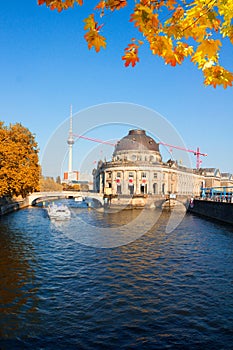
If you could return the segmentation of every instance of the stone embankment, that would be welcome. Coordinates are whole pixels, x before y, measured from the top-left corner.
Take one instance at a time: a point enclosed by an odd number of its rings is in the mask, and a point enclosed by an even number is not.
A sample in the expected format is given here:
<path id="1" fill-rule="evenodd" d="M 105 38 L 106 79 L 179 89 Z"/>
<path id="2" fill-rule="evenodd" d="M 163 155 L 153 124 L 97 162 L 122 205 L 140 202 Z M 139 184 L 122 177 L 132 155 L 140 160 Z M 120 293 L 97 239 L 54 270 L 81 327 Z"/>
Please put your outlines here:
<path id="1" fill-rule="evenodd" d="M 3 197 L 4 198 L 0 198 L 0 216 L 7 214 L 26 207 L 28 206 L 28 199 L 20 200 L 14 200 L 9 198 Z"/>
<path id="2" fill-rule="evenodd" d="M 208 200 L 200 200 L 196 199 L 193 201 L 193 205 L 189 206 L 189 212 L 205 217 L 216 220 L 226 223 L 231 224 L 233 224 L 233 203 L 221 202 L 214 201 Z"/>

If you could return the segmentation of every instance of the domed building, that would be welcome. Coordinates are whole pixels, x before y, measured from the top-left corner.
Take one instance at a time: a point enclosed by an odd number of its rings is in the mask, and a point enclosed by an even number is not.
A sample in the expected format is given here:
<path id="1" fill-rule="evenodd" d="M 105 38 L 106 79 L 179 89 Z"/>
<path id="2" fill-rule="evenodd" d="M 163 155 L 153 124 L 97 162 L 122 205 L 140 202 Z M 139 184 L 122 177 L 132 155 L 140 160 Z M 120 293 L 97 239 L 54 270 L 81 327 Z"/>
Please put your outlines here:
<path id="1" fill-rule="evenodd" d="M 199 195 L 203 180 L 203 176 L 198 172 L 192 169 L 180 165 L 176 162 L 171 160 L 165 163 L 162 160 L 159 148 L 159 144 L 152 138 L 146 134 L 145 130 L 137 129 L 135 130 L 130 130 L 127 136 L 124 137 L 116 144 L 111 161 L 99 161 L 97 167 L 93 172 L 94 191 L 106 194 L 111 194 L 112 196 L 123 195 L 137 196 L 142 195 L 156 195 L 161 196 L 170 194 L 189 195 Z"/>

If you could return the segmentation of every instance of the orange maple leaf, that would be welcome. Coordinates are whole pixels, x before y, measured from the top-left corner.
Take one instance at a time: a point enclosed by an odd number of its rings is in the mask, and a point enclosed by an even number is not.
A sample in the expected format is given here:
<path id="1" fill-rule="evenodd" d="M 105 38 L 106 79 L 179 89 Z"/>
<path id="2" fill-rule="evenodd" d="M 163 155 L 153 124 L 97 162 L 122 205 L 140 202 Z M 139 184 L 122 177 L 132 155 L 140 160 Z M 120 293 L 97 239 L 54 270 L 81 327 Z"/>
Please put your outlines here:
<path id="1" fill-rule="evenodd" d="M 85 26 L 84 27 L 85 30 L 91 30 L 96 29 L 96 23 L 94 19 L 94 14 L 90 14 L 87 18 L 84 19 Z"/>
<path id="2" fill-rule="evenodd" d="M 169 10 L 172 10 L 176 7 L 174 6 L 177 2 L 177 0 L 167 0 L 166 5 L 167 6 Z"/>
<path id="3" fill-rule="evenodd" d="M 101 47 L 105 48 L 106 46 L 106 38 L 99 34 L 99 32 L 103 25 L 98 26 L 98 24 L 95 20 L 94 18 L 94 14 L 90 14 L 86 19 L 84 19 L 85 24 L 84 29 L 89 31 L 84 35 L 84 37 L 88 43 L 88 47 L 90 50 L 93 46 L 95 48 L 96 52 L 99 52 Z"/>
<path id="4" fill-rule="evenodd" d="M 210 58 L 216 55 L 219 50 L 220 46 L 222 45 L 220 41 L 221 40 L 205 39 L 199 45 L 196 51 L 197 52 L 201 52 L 205 55 L 202 56 L 206 55 Z"/>
<path id="5" fill-rule="evenodd" d="M 106 4 L 105 0 L 101 0 L 96 6 L 95 9 L 102 10 L 105 8 Z"/>
<path id="6" fill-rule="evenodd" d="M 122 60 L 125 60 L 125 66 L 127 67 L 131 64 L 133 68 L 135 66 L 138 61 L 139 63 L 138 50 L 138 45 L 134 43 L 132 43 L 128 45 L 128 46 L 125 50 L 125 54 L 126 55 L 122 56 Z"/>
<path id="7" fill-rule="evenodd" d="M 165 64 L 169 64 L 174 67 L 178 62 L 175 54 L 172 55 L 172 54 L 169 55 L 164 57 L 165 61 Z"/>
<path id="8" fill-rule="evenodd" d="M 106 38 L 99 34 L 97 30 L 91 30 L 85 34 L 84 37 L 88 44 L 88 49 L 95 48 L 96 53 L 97 52 L 99 52 L 101 47 L 106 48 Z"/>
<path id="9" fill-rule="evenodd" d="M 118 9 L 125 7 L 127 5 L 127 1 L 125 0 L 106 0 L 106 2 L 105 7 L 111 9 L 112 11 L 116 10 L 120 10 Z"/>

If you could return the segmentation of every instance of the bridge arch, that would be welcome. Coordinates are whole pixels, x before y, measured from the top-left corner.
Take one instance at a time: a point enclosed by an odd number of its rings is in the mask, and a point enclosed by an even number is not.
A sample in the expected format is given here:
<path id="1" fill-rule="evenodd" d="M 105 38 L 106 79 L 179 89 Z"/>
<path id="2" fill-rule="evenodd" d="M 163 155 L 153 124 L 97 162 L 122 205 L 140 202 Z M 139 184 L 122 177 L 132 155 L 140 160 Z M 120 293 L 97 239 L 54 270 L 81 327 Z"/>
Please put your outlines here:
<path id="1" fill-rule="evenodd" d="M 75 198 L 82 197 L 90 201 L 91 199 L 96 202 L 100 203 L 102 207 L 104 203 L 103 199 L 103 195 L 98 193 L 87 192 L 67 191 L 61 191 L 59 192 L 37 192 L 33 193 L 28 196 L 28 204 L 32 206 L 33 206 L 39 203 L 50 200 L 54 200 L 66 198 Z"/>
<path id="2" fill-rule="evenodd" d="M 178 196 L 175 198 L 158 198 L 154 200 L 154 203 L 155 207 L 160 208 L 170 207 L 168 206 L 174 207 L 177 205 L 181 205 L 185 207 L 187 211 L 190 202 L 190 198 L 192 197 L 182 196 Z"/>

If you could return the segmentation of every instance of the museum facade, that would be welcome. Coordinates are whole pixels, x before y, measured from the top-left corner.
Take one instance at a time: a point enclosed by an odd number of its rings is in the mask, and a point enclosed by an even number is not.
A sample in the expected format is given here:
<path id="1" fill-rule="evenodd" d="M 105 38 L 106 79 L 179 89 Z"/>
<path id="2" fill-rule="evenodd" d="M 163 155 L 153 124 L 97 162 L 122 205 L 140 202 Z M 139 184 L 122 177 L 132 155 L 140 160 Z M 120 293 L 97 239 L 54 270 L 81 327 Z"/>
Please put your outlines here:
<path id="1" fill-rule="evenodd" d="M 123 137 L 115 146 L 111 161 L 99 161 L 96 169 L 93 170 L 93 175 L 94 191 L 114 196 L 117 195 L 156 195 L 161 196 L 171 194 L 175 194 L 187 196 L 200 196 L 200 189 L 205 185 L 205 177 L 199 169 L 192 169 L 180 165 L 175 161 L 171 160 L 163 162 L 160 152 L 158 143 L 152 138 L 146 134 L 145 130 L 137 129 L 135 130 L 130 130 L 127 136 Z"/>

